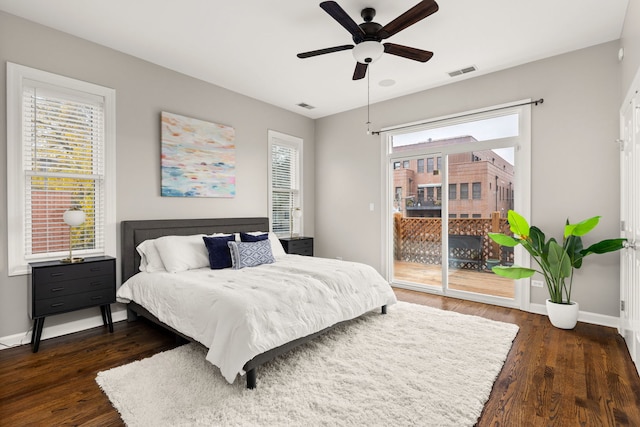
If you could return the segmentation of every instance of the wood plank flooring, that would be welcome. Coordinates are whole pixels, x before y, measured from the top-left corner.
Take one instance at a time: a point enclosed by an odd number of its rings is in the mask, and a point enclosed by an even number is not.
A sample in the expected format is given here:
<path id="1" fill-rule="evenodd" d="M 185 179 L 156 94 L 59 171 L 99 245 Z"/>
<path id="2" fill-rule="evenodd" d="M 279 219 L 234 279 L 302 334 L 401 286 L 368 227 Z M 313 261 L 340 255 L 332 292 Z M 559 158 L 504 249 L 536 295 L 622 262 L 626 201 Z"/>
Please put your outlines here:
<path id="1" fill-rule="evenodd" d="M 396 293 L 401 300 L 517 324 L 520 330 L 477 425 L 484 426 L 640 426 L 640 380 L 622 339 L 614 329 L 581 323 L 572 332 L 552 328 L 546 317 L 510 309 L 405 290 L 397 288 Z M 134 323 L 119 322 L 114 325 L 115 333 L 109 334 L 106 328 L 97 328 L 71 335 L 42 341 L 39 353 L 32 354 L 28 345 L 0 351 L 0 426 L 51 426 L 55 425 L 122 426 L 122 421 L 94 380 L 96 373 L 176 347 L 174 336 L 143 320 Z"/>
<path id="2" fill-rule="evenodd" d="M 514 280 L 505 278 L 497 275 L 491 272 L 466 269 L 454 269 L 449 269 L 448 285 L 450 289 L 508 298 L 514 299 L 515 289 Z M 394 281 L 402 281 L 426 285 L 431 285 L 442 288 L 442 271 L 441 266 L 435 265 L 401 261 L 394 261 Z"/>

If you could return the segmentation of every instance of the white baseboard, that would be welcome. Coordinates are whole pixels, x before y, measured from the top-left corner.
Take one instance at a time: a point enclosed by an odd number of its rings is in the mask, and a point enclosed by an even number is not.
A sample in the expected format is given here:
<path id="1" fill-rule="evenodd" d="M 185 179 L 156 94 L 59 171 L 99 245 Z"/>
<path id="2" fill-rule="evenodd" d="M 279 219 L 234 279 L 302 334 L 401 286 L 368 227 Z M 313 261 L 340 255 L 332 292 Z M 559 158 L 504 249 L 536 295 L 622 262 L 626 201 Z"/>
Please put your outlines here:
<path id="1" fill-rule="evenodd" d="M 582 322 L 614 328 L 619 330 L 620 321 L 619 317 L 610 316 L 589 312 L 579 311 L 578 320 Z M 528 311 L 534 313 L 543 315 L 547 315 L 546 307 L 544 304 L 540 304 L 530 303 Z"/>
<path id="2" fill-rule="evenodd" d="M 48 327 L 46 325 L 46 321 L 42 333 L 41 340 L 44 340 L 77 332 L 101 326 L 103 325 L 102 317 L 99 315 Z M 0 350 L 31 343 L 32 328 L 22 333 L 0 337 Z M 127 319 L 127 314 L 126 310 L 112 311 L 112 322 L 122 321 Z"/>

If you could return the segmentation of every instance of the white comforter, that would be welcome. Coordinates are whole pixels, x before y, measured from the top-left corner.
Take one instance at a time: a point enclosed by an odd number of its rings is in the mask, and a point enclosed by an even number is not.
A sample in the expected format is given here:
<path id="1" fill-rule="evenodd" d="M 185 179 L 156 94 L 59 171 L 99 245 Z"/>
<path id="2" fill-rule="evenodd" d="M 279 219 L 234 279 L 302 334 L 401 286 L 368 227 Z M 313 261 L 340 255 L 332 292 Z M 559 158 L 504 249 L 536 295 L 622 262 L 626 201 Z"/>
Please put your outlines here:
<path id="1" fill-rule="evenodd" d="M 140 272 L 125 282 L 117 293 L 119 303 L 133 301 L 143 306 L 164 323 L 198 341 L 210 349 L 205 359 L 220 368 L 222 375 L 232 384 L 237 374 L 244 375 L 243 365 L 257 355 L 298 338 L 306 336 L 342 321 L 355 318 L 368 311 L 396 303 L 396 297 L 388 283 L 370 266 L 358 263 L 294 255 L 278 256 L 275 263 L 237 270 L 230 269 L 212 270 L 207 268 L 175 273 L 158 272 L 152 273 Z"/>

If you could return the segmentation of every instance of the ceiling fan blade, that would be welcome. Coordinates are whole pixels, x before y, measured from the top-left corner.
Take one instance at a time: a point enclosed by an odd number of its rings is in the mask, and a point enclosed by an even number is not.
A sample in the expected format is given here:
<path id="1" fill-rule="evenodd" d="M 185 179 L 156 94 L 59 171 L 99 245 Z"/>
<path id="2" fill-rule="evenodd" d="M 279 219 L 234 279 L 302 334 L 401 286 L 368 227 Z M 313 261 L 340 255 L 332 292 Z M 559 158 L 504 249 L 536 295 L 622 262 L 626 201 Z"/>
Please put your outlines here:
<path id="1" fill-rule="evenodd" d="M 353 80 L 356 80 L 363 79 L 366 75 L 368 64 L 364 64 L 357 61 L 353 76 Z"/>
<path id="2" fill-rule="evenodd" d="M 329 48 L 321 49 L 297 54 L 297 58 L 307 58 L 325 54 L 336 52 L 340 51 L 353 49 L 354 45 L 343 45 Z"/>
<path id="3" fill-rule="evenodd" d="M 384 52 L 394 55 L 421 62 L 426 62 L 432 58 L 433 52 L 391 43 L 384 43 Z"/>
<path id="4" fill-rule="evenodd" d="M 365 36 L 364 32 L 348 14 L 334 1 L 325 1 L 320 3 L 320 7 L 326 12 L 335 20 L 341 25 L 354 37 L 354 41 L 357 40 L 361 40 Z"/>
<path id="5" fill-rule="evenodd" d="M 438 11 L 439 7 L 435 0 L 424 0 L 419 3 L 380 29 L 377 34 L 383 39 L 387 38 L 410 26 L 434 13 Z"/>

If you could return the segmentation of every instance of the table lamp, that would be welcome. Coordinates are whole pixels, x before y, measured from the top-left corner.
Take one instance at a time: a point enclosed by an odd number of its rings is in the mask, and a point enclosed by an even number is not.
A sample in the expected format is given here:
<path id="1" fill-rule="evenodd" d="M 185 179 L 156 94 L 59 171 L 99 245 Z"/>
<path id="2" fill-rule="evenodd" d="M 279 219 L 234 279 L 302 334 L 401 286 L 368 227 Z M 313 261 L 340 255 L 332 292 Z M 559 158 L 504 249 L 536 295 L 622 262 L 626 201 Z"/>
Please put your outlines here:
<path id="1" fill-rule="evenodd" d="M 302 215 L 301 208 L 297 207 L 293 208 L 291 208 L 290 217 L 290 236 L 293 240 L 294 235 L 293 231 L 294 221 L 294 217 L 299 219 Z"/>
<path id="2" fill-rule="evenodd" d="M 73 228 L 80 225 L 84 223 L 85 219 L 85 213 L 78 207 L 72 207 L 64 212 L 63 217 L 64 222 L 70 227 L 69 232 L 69 257 L 61 260 L 61 262 L 66 263 L 75 263 L 84 261 L 84 258 L 73 258 L 72 253 L 72 234 Z"/>

